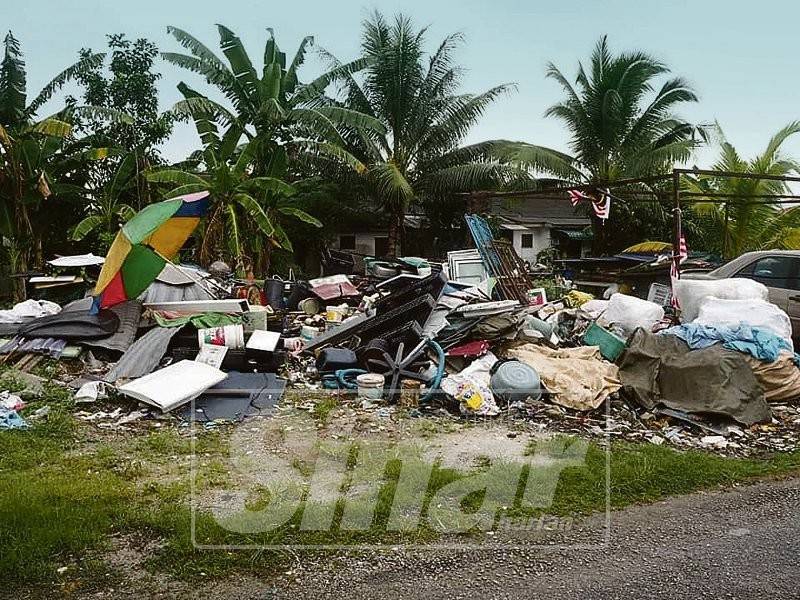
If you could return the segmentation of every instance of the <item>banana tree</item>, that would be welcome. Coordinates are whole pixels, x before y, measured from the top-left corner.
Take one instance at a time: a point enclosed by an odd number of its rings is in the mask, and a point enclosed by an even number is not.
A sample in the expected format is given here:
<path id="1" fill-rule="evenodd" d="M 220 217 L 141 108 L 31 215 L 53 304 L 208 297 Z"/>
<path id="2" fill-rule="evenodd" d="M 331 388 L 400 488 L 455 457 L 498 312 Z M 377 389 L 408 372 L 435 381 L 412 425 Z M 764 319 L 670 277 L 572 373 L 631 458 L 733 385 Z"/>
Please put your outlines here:
<path id="1" fill-rule="evenodd" d="M 89 55 L 60 73 L 41 90 L 32 101 L 28 102 L 26 84 L 26 72 L 19 43 L 9 31 L 3 41 L 4 53 L 0 68 L 0 234 L 12 271 L 25 272 L 36 257 L 41 261 L 43 231 L 35 225 L 37 213 L 49 197 L 78 192 L 70 183 L 57 180 L 56 174 L 65 174 L 64 163 L 78 157 L 91 158 L 87 148 L 72 137 L 71 118 L 77 114 L 98 110 L 93 107 L 71 107 L 52 116 L 37 121 L 36 114 L 54 95 L 59 89 L 82 69 L 99 63 L 103 58 L 102 54 Z M 21 300 L 25 292 L 23 280 L 18 278 L 14 296 Z"/>
<path id="2" fill-rule="evenodd" d="M 131 152 L 126 154 L 122 159 L 110 180 L 88 204 L 88 213 L 72 230 L 71 237 L 72 241 L 81 241 L 93 234 L 97 236 L 100 245 L 99 250 L 104 251 L 108 249 L 121 224 L 127 222 L 136 212 L 134 208 L 122 201 L 125 191 L 138 184 L 137 164 L 138 158 L 136 153 Z"/>
<path id="3" fill-rule="evenodd" d="M 323 226 L 318 220 L 296 206 L 291 200 L 296 188 L 276 176 L 254 175 L 254 166 L 259 150 L 257 140 L 237 147 L 238 134 L 234 130 L 221 139 L 212 136 L 205 138 L 210 141 L 197 158 L 194 170 L 168 168 L 147 172 L 148 181 L 171 188 L 165 198 L 203 191 L 209 191 L 212 204 L 200 233 L 196 249 L 196 259 L 205 267 L 217 258 L 232 259 L 240 275 L 252 268 L 255 261 L 266 275 L 272 250 L 276 248 L 292 251 L 292 245 L 281 224 L 285 218 L 295 218 L 317 227 Z M 279 172 L 282 168 L 276 164 L 286 162 L 285 152 L 277 152 L 273 157 L 273 167 Z"/>
<path id="4" fill-rule="evenodd" d="M 190 54 L 169 52 L 161 53 L 165 60 L 202 76 L 230 102 L 230 107 L 215 101 L 182 82 L 177 86 L 185 98 L 174 106 L 173 113 L 194 119 L 204 145 L 218 132 L 217 126 L 240 131 L 249 141 L 258 141 L 252 164 L 255 174 L 266 175 L 274 161 L 280 163 L 288 150 L 290 157 L 300 150 L 308 150 L 340 160 L 356 169 L 364 169 L 363 165 L 344 149 L 343 130 L 352 128 L 382 132 L 386 129 L 378 119 L 350 108 L 335 105 L 325 95 L 326 88 L 334 82 L 363 68 L 369 63 L 365 57 L 336 67 L 307 83 L 300 83 L 298 72 L 315 40 L 311 36 L 304 39 L 291 62 L 287 64 L 286 54 L 281 52 L 270 28 L 263 54 L 263 63 L 260 76 L 240 39 L 227 27 L 218 24 L 219 42 L 224 60 L 187 32 L 175 27 L 168 27 L 168 31 Z"/>

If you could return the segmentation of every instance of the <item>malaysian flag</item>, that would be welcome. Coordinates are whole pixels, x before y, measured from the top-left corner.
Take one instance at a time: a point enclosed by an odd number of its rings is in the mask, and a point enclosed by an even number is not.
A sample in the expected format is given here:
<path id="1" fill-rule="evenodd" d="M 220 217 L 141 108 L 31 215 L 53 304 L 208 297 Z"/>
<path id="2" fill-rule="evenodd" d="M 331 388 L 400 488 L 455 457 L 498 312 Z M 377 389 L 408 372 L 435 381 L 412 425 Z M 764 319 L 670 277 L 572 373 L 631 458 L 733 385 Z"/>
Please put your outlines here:
<path id="1" fill-rule="evenodd" d="M 592 198 L 589 195 L 581 191 L 577 190 L 568 190 L 569 198 L 573 206 L 577 206 L 581 200 L 588 200 Z"/>
<path id="2" fill-rule="evenodd" d="M 680 277 L 679 264 L 684 262 L 688 256 L 688 247 L 684 236 L 682 233 L 679 240 L 678 254 L 677 255 L 678 260 L 676 262 L 674 253 L 671 263 L 670 274 L 673 292 L 671 301 L 672 307 L 679 310 L 680 306 L 675 291 L 675 282 L 678 281 Z"/>
<path id="3" fill-rule="evenodd" d="M 611 199 L 610 191 L 607 189 L 601 191 L 600 198 L 598 199 L 592 199 L 593 210 L 596 216 L 600 219 L 604 221 L 608 219 L 610 215 Z"/>

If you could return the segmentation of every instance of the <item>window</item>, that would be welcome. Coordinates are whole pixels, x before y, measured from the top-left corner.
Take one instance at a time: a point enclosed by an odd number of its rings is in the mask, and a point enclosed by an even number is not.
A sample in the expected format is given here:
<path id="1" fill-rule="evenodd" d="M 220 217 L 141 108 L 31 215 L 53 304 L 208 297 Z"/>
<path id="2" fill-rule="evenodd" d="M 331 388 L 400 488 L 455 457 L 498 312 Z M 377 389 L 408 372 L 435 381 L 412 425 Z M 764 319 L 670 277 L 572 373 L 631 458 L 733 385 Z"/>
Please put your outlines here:
<path id="1" fill-rule="evenodd" d="M 800 290 L 800 259 L 786 256 L 769 256 L 755 261 L 738 272 L 735 276 L 749 278 L 761 282 L 767 287 L 796 290 Z"/>
<path id="2" fill-rule="evenodd" d="M 375 252 L 375 256 L 380 257 L 388 255 L 389 251 L 388 237 L 384 236 L 376 237 L 374 238 Z"/>
<path id="3" fill-rule="evenodd" d="M 339 240 L 339 250 L 356 250 L 356 239 L 355 235 L 340 235 Z"/>
<path id="4" fill-rule="evenodd" d="M 462 259 L 454 262 L 455 272 L 451 274 L 455 280 L 465 284 L 476 285 L 480 283 L 486 278 L 486 273 L 482 260 L 476 260 Z"/>
<path id="5" fill-rule="evenodd" d="M 533 248 L 533 234 L 521 234 L 521 248 Z"/>

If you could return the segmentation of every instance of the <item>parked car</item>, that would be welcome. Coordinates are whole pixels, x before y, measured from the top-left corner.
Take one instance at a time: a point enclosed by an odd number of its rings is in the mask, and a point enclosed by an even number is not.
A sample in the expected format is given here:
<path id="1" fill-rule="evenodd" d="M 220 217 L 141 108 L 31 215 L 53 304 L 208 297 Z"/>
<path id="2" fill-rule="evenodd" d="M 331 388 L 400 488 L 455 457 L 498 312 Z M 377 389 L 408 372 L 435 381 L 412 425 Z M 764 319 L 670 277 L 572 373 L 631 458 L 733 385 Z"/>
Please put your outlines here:
<path id="1" fill-rule="evenodd" d="M 687 279 L 720 279 L 737 277 L 746 278 L 761 282 L 768 288 L 770 301 L 785 311 L 790 316 L 794 339 L 800 339 L 800 250 L 772 250 L 768 251 L 758 251 L 746 253 L 710 272 L 687 272 L 681 276 Z"/>

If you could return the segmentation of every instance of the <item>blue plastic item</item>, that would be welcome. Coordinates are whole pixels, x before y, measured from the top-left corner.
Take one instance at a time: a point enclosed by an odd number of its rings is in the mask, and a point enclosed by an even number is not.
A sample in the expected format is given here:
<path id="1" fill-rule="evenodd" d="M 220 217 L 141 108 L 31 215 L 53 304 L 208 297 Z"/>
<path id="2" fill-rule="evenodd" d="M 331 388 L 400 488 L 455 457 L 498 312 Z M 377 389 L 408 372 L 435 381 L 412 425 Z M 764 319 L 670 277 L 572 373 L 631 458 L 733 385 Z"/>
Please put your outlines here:
<path id="1" fill-rule="evenodd" d="M 524 401 L 529 397 L 538 401 L 542 393 L 541 381 L 537 371 L 530 366 L 518 360 L 507 360 L 496 363 L 491 369 L 490 388 L 494 395 L 508 402 Z"/>

